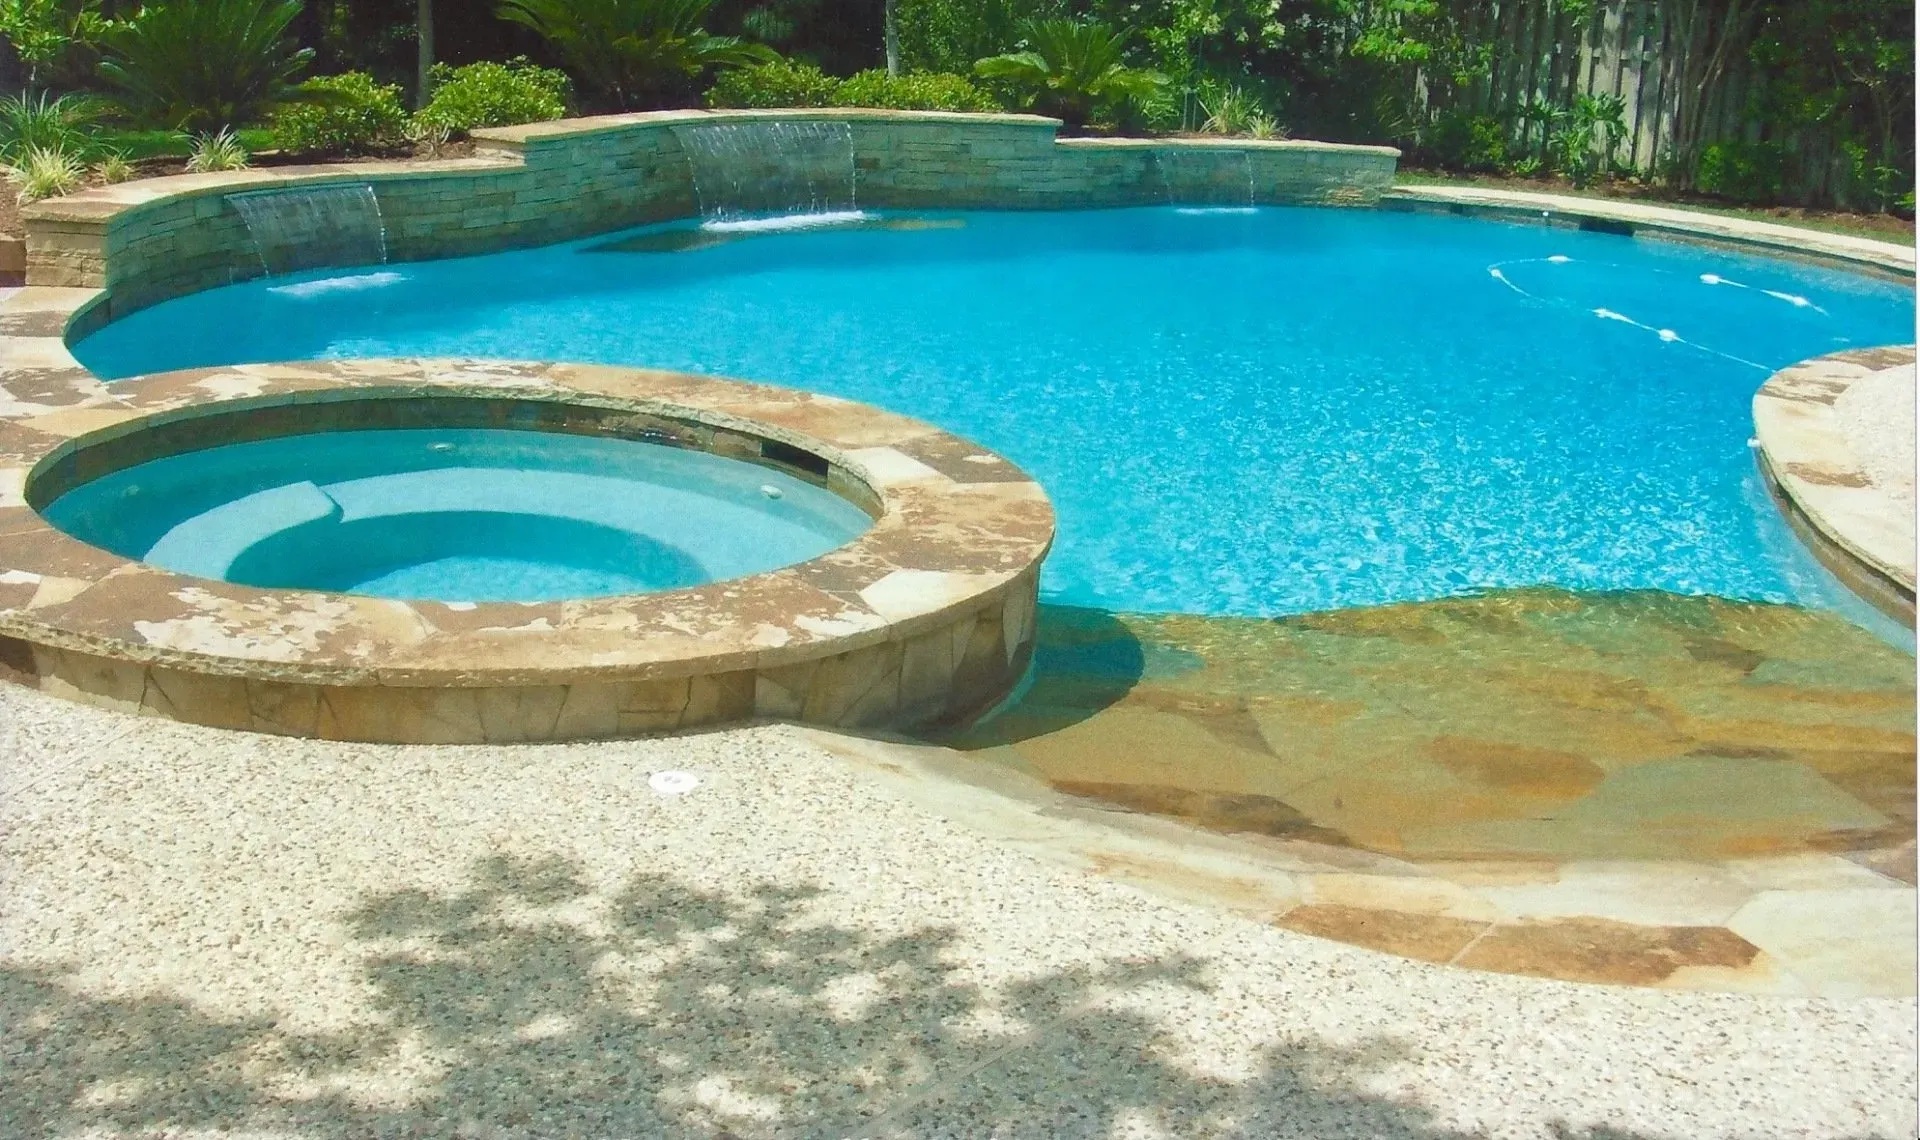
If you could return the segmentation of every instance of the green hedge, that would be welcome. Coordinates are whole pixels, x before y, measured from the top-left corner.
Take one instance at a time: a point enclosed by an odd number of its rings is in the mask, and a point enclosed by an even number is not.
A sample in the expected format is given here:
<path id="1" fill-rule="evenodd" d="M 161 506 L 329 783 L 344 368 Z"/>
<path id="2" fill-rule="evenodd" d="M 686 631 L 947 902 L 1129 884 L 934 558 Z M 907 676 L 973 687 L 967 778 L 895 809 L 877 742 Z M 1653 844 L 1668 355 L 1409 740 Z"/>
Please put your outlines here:
<path id="1" fill-rule="evenodd" d="M 813 65 L 789 60 L 779 61 L 729 70 L 721 73 L 707 93 L 707 105 L 717 108 L 811 108 L 829 106 L 840 82 Z"/>
<path id="2" fill-rule="evenodd" d="M 455 132 L 552 120 L 566 116 L 572 84 L 565 72 L 535 66 L 521 56 L 505 63 L 481 62 L 454 68 L 439 63 L 431 70 L 432 96 L 427 106 L 420 111 L 417 118 L 424 124 Z"/>
<path id="3" fill-rule="evenodd" d="M 317 152 L 336 153 L 362 152 L 398 144 L 405 140 L 408 118 L 399 86 L 377 84 L 371 76 L 360 71 L 317 78 L 305 82 L 302 88 L 319 96 L 316 101 L 285 105 L 275 111 L 271 124 L 273 144 L 282 150 L 297 153 Z"/>
<path id="4" fill-rule="evenodd" d="M 889 77 L 884 70 L 866 70 L 844 80 L 829 76 L 813 65 L 795 61 L 785 60 L 723 72 L 707 93 L 707 104 L 715 108 L 790 108 L 849 107 L 967 112 L 1001 110 L 999 102 L 964 76 L 935 73 L 918 73 Z"/>
<path id="5" fill-rule="evenodd" d="M 1003 110 L 1000 103 L 991 95 L 963 76 L 939 73 L 918 73 L 890 76 L 883 70 L 876 69 L 861 72 L 841 82 L 831 100 L 835 106 L 959 112 L 987 112 Z"/>

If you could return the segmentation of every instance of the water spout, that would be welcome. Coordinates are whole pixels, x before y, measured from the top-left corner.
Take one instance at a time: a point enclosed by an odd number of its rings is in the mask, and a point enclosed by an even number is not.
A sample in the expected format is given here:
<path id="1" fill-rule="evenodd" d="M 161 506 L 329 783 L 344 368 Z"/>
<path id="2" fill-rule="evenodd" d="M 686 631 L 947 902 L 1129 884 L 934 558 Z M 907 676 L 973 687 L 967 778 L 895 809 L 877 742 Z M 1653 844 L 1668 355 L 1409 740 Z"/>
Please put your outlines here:
<path id="1" fill-rule="evenodd" d="M 295 187 L 232 194 L 225 197 L 243 219 L 265 272 L 274 275 L 315 268 L 383 264 L 387 261 L 387 236 L 378 199 L 370 183 Z"/>
<path id="2" fill-rule="evenodd" d="M 1164 148 L 1151 151 L 1153 165 L 1165 190 L 1167 203 L 1186 212 L 1249 212 L 1255 208 L 1255 182 L 1250 159 L 1245 151 L 1211 147 L 1198 148 Z"/>
<path id="3" fill-rule="evenodd" d="M 843 121 L 767 121 L 673 126 L 673 130 L 688 159 L 701 212 L 709 229 L 770 229 L 839 224 L 861 220 L 865 215 L 858 210 L 851 127 Z"/>

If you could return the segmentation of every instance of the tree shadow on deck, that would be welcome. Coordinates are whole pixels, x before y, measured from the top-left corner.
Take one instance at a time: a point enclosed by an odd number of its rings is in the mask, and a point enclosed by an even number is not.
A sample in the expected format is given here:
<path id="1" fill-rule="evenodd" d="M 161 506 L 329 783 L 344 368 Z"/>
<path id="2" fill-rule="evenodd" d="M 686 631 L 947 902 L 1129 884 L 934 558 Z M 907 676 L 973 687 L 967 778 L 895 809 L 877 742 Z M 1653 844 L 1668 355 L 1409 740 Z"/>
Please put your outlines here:
<path id="1" fill-rule="evenodd" d="M 1101 997 L 1209 985 L 1205 961 L 1182 958 L 1044 973 L 992 992 L 970 981 L 953 931 L 932 926 L 894 937 L 820 919 L 820 891 L 763 883 L 718 895 L 647 875 L 603 896 L 566 862 L 492 858 L 477 866 L 467 890 L 441 895 L 406 890 L 371 898 L 345 921 L 385 1025 L 350 1034 L 308 1036 L 266 1020 L 224 1021 L 168 997 L 101 1000 L 76 993 L 49 972 L 1 970 L 0 1133 L 10 1138 L 177 1129 L 259 1129 L 312 1138 L 412 1136 L 589 1137 L 880 1137 L 943 1134 L 1041 1139 L 1106 1136 L 1118 1125 L 1150 1123 L 1175 1136 L 1366 1136 L 1394 1140 L 1467 1140 L 1420 1109 L 1361 1092 L 1366 1077 L 1397 1057 L 1388 1047 L 1342 1053 L 1315 1046 L 1266 1052 L 1256 1078 L 1239 1084 L 1193 1074 L 1167 1059 L 1157 1022 Z M 1637 1140 L 1627 1132 L 1559 1130 L 1560 1140 Z M 401 1095 L 380 1095 L 405 1071 L 416 1074 Z"/>

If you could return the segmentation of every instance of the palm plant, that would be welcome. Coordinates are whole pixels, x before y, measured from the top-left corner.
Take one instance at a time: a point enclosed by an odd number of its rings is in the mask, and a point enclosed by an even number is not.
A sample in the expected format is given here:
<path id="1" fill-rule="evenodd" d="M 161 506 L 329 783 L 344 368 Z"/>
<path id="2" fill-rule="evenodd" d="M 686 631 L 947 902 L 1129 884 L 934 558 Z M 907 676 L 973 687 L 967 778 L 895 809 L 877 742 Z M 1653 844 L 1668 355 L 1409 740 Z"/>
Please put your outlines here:
<path id="1" fill-rule="evenodd" d="M 552 44 L 580 80 L 603 93 L 620 109 L 650 106 L 690 93 L 695 79 L 711 70 L 769 62 L 778 57 L 769 48 L 730 36 L 710 35 L 703 23 L 715 0 L 506 0 L 497 11 L 501 18 L 529 27 Z"/>
<path id="2" fill-rule="evenodd" d="M 299 77 L 314 56 L 311 50 L 297 48 L 286 33 L 302 8 L 302 0 L 171 0 L 164 4 L 146 4 L 134 18 L 109 30 L 104 43 L 106 55 L 98 71 L 110 88 L 109 98 L 135 121 L 175 130 L 204 132 L 261 122 L 277 105 L 314 99 L 299 87 Z"/>
<path id="3" fill-rule="evenodd" d="M 981 77 L 1003 81 L 1021 91 L 1034 109 L 1060 117 L 1069 127 L 1080 128 L 1102 107 L 1133 102 L 1149 97 L 1166 84 L 1166 78 L 1157 72 L 1126 66 L 1127 35 L 1101 24 L 1062 19 L 1028 21 L 1021 30 L 1026 49 L 979 60 L 974 68 Z"/>

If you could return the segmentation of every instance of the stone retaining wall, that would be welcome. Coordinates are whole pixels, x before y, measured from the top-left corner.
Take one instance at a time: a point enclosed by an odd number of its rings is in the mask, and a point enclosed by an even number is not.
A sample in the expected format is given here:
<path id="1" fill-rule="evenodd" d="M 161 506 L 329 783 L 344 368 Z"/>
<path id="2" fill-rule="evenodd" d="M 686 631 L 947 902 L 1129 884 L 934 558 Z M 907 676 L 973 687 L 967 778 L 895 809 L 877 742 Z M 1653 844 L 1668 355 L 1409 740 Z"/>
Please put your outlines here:
<path id="1" fill-rule="evenodd" d="M 97 323 L 172 297 L 257 276 L 263 272 L 240 218 L 223 196 L 241 190 L 331 182 L 372 182 L 386 223 L 391 261 L 421 260 L 537 245 L 694 215 L 697 208 L 690 167 L 672 127 L 678 125 L 800 119 L 845 121 L 852 136 L 859 205 L 871 208 L 1064 208 L 1159 204 L 1244 179 L 1255 203 L 1372 204 L 1390 187 L 1398 154 L 1393 149 L 1290 141 L 1057 139 L 1058 122 L 1037 116 L 851 111 L 660 112 L 571 120 L 476 132 L 480 153 L 473 158 L 424 163 L 375 162 L 180 176 L 122 184 L 36 204 L 27 210 L 29 285 L 104 288 L 109 296 L 86 318 Z M 1177 167 L 1154 156 L 1178 151 Z"/>

